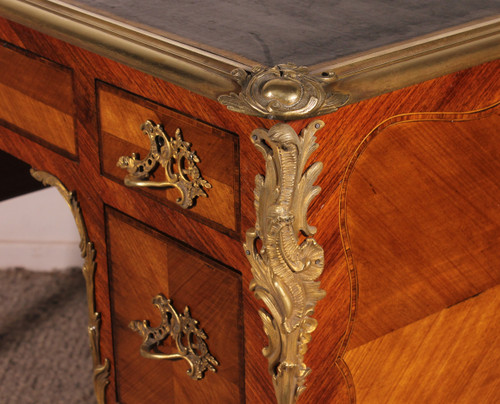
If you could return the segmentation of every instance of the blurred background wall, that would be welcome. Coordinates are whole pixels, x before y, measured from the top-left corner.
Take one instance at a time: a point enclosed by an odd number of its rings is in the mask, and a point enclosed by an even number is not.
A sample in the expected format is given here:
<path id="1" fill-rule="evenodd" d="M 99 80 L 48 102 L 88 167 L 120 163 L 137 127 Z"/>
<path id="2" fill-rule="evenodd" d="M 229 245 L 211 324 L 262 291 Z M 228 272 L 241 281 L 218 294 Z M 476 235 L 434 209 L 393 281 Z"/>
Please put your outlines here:
<path id="1" fill-rule="evenodd" d="M 32 270 L 46 271 L 83 265 L 79 249 L 79 235 L 71 211 L 63 198 L 55 188 L 45 188 L 34 192 L 6 200 L 0 202 L 0 268 L 20 267 Z"/>

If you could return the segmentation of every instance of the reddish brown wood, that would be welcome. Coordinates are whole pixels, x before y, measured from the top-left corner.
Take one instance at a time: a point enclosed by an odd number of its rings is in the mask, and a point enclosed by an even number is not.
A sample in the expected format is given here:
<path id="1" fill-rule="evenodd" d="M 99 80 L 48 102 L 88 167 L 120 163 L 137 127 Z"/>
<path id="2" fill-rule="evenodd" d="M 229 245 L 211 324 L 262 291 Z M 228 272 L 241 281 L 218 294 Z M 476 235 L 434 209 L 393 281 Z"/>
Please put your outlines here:
<path id="1" fill-rule="evenodd" d="M 313 371 L 308 378 L 308 385 L 316 388 L 306 390 L 301 399 L 303 403 L 314 403 L 321 399 L 328 402 L 349 402 L 353 396 L 353 389 L 348 389 L 352 382 L 346 369 L 341 364 L 338 369 L 343 369 L 344 380 L 338 375 L 339 386 L 335 389 L 335 401 L 331 401 L 326 392 L 331 391 L 332 376 L 345 351 L 350 333 L 355 322 L 356 301 L 358 294 L 356 276 L 351 266 L 346 264 L 352 259 L 344 254 L 340 241 L 339 214 L 339 202 L 343 176 L 349 161 L 364 138 L 382 122 L 397 114 L 437 111 L 470 111 L 484 108 L 493 104 L 500 99 L 500 84 L 497 78 L 497 74 L 500 62 L 496 61 L 404 89 L 353 105 L 343 107 L 333 114 L 320 118 L 326 123 L 325 128 L 317 133 L 318 143 L 327 147 L 320 147 L 313 157 L 313 161 L 322 161 L 326 166 L 317 183 L 322 187 L 322 192 L 313 202 L 310 209 L 310 222 L 318 228 L 316 239 L 325 249 L 325 271 L 320 279 L 329 296 L 318 304 L 315 316 L 321 324 L 327 324 L 326 329 L 315 331 L 306 356 L 306 363 L 314 369 L 329 369 L 325 372 Z M 313 119 L 290 123 L 298 131 Z M 325 367 L 325 360 L 329 361 Z"/>
<path id="2" fill-rule="evenodd" d="M 365 140 L 354 157 L 347 173 L 344 198 L 345 208 L 346 243 L 352 255 L 359 285 L 359 295 L 355 329 L 349 345 L 353 348 L 472 296 L 500 283 L 500 211 L 497 206 L 500 195 L 500 175 L 498 131 L 500 120 L 498 107 L 480 113 L 464 115 L 437 115 L 403 116 L 385 123 Z"/>
<path id="3" fill-rule="evenodd" d="M 107 403 L 116 403 L 115 367 L 111 312 L 109 305 L 108 254 L 105 233 L 105 205 L 186 244 L 227 266 L 241 272 L 244 337 L 244 373 L 246 402 L 250 404 L 273 403 L 275 399 L 266 361 L 260 350 L 268 343 L 257 310 L 261 305 L 247 289 L 252 276 L 241 245 L 245 230 L 255 225 L 255 213 L 253 203 L 254 178 L 257 173 L 264 173 L 264 160 L 249 140 L 252 130 L 259 127 L 270 128 L 275 122 L 228 111 L 218 103 L 117 63 L 5 20 L 0 20 L 0 38 L 15 46 L 29 50 L 73 71 L 73 83 L 78 161 L 73 161 L 23 135 L 13 127 L 0 127 L 0 148 L 35 167 L 55 173 L 70 190 L 76 190 L 91 239 L 95 244 L 97 255 L 96 290 L 97 310 L 102 313 L 101 342 L 101 357 L 111 359 L 111 382 L 107 389 Z M 355 316 L 357 293 L 356 277 L 347 263 L 341 239 L 341 228 L 339 224 L 342 179 L 351 157 L 365 137 L 382 122 L 395 115 L 415 112 L 468 111 L 484 108 L 500 98 L 498 76 L 499 62 L 492 62 L 342 108 L 338 111 L 322 118 L 327 126 L 317 133 L 319 148 L 310 161 L 322 161 L 325 167 L 318 181 L 323 190 L 310 206 L 309 222 L 318 228 L 316 239 L 325 249 L 325 271 L 321 278 L 322 286 L 327 292 L 327 297 L 318 303 L 314 317 L 320 322 L 308 346 L 305 362 L 313 370 L 307 379 L 307 388 L 298 402 L 311 404 L 336 402 L 347 403 L 355 400 L 349 371 L 342 360 Z M 236 207 L 236 232 L 230 233 L 188 216 L 177 209 L 130 189 L 126 189 L 121 183 L 102 175 L 101 168 L 96 80 L 124 90 L 193 119 L 238 136 L 239 156 L 235 153 L 234 157 L 239 170 L 239 188 L 234 186 L 236 202 L 240 198 L 240 212 Z M 311 119 L 289 123 L 299 132 Z M 180 398 L 185 390 L 180 386 L 177 390 Z M 145 255 L 137 251 L 138 260 Z M 193 141 L 194 150 L 200 150 Z"/>
<path id="4" fill-rule="evenodd" d="M 500 357 L 498 325 L 500 321 L 500 285 L 477 296 L 390 333 L 348 352 L 345 357 L 352 370 L 359 403 L 379 403 L 386 402 L 424 403 L 437 404 L 448 402 L 459 403 L 496 403 L 500 394 L 500 371 L 498 364 Z"/>
<path id="5" fill-rule="evenodd" d="M 76 153 L 76 144 L 74 130 L 74 108 L 72 74 L 71 70 L 57 64 L 32 53 L 4 44 L 0 48 L 0 69 L 2 73 L 0 79 L 0 120 L 5 125 L 17 128 L 27 134 L 53 146 L 72 155 Z"/>

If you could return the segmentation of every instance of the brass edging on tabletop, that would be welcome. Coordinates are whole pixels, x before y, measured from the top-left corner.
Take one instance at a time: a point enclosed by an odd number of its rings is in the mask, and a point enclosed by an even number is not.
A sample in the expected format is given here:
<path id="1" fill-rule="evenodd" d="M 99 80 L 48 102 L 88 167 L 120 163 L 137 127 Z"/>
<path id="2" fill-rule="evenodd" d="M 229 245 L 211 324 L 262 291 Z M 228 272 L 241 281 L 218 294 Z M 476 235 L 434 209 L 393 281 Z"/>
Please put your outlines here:
<path id="1" fill-rule="evenodd" d="M 0 11 L 2 16 L 152 75 L 214 100 L 237 96 L 247 97 L 241 85 L 247 74 L 250 80 L 255 70 L 274 70 L 277 66 L 267 67 L 237 55 L 207 47 L 171 38 L 166 34 L 155 32 L 86 10 L 59 0 L 1 0 Z M 250 110 L 245 106 L 241 112 L 267 118 L 290 120 L 320 115 L 331 112 L 337 107 L 353 103 L 496 59 L 500 56 L 500 16 L 493 17 L 469 23 L 465 25 L 341 59 L 306 67 L 306 84 L 312 82 L 320 83 L 319 95 L 325 103 L 333 95 L 343 95 L 332 109 L 332 104 L 323 106 L 314 100 L 314 91 L 309 99 L 315 104 L 313 108 L 304 108 L 299 102 L 297 111 L 287 108 L 285 113 L 263 110 L 260 100 L 250 98 Z M 297 87 L 289 86 L 290 94 L 280 94 L 277 101 L 273 97 L 263 107 L 294 98 Z M 345 103 L 339 102 L 348 97 Z"/>
<path id="2" fill-rule="evenodd" d="M 93 363 L 93 379 L 96 398 L 98 404 L 105 404 L 105 391 L 106 387 L 109 383 L 110 369 L 110 363 L 107 358 L 102 362 L 99 343 L 100 337 L 101 314 L 96 311 L 94 277 L 96 268 L 95 257 L 95 251 L 93 243 L 89 240 L 85 224 L 79 204 L 76 198 L 75 193 L 68 190 L 57 177 L 47 172 L 31 169 L 31 175 L 37 180 L 46 186 L 52 186 L 56 188 L 69 206 L 75 221 L 80 237 L 80 247 L 81 255 L 84 260 L 82 271 L 85 281 L 86 287 L 88 314 L 88 332 Z"/>
<path id="3" fill-rule="evenodd" d="M 249 71 L 241 68 L 234 69 L 232 73 L 241 88 L 239 93 L 233 92 L 228 95 L 222 95 L 217 99 L 232 111 L 274 119 L 290 120 L 327 114 L 335 111 L 342 106 L 351 104 L 405 87 L 497 59 L 500 55 L 500 18 L 486 20 L 428 36 L 341 59 L 335 62 L 322 63 L 310 67 L 281 64 L 268 68 L 257 65 Z"/>
<path id="4" fill-rule="evenodd" d="M 500 15 L 496 17 L 475 22 L 434 34 L 345 58 L 329 63 L 318 64 L 310 67 L 311 74 L 324 75 L 328 72 L 335 72 L 337 79 L 335 83 L 335 90 L 342 92 L 349 92 L 350 97 L 346 105 L 354 103 L 428 80 L 449 74 L 500 58 Z"/>
<path id="5" fill-rule="evenodd" d="M 326 89 L 329 83 L 333 83 L 338 79 L 334 71 L 318 76 L 312 75 L 306 66 L 298 66 L 292 63 L 287 63 L 268 68 L 261 66 L 255 66 L 250 73 L 240 68 L 231 72 L 242 89 L 239 93 L 232 92 L 228 95 L 222 95 L 217 99 L 230 110 L 250 115 L 254 115 L 272 119 L 290 120 L 306 116 L 312 116 L 334 112 L 340 107 L 346 104 L 351 96 L 347 93 L 337 91 L 333 85 L 330 91 Z"/>

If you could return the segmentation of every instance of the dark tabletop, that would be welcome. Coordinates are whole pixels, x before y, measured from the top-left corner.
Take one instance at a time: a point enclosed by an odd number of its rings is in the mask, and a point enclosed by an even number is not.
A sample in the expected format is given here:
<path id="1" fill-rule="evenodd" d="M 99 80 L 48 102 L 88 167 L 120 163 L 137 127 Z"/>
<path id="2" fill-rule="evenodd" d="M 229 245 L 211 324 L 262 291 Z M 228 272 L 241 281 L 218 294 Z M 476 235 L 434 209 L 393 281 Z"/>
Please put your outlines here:
<path id="1" fill-rule="evenodd" d="M 135 24 L 174 34 L 196 42 L 227 51 L 270 66 L 280 63 L 293 62 L 299 65 L 311 65 L 421 36 L 500 13 L 500 0 L 407 0 L 403 1 L 381 0 L 311 0 L 294 1 L 262 0 L 114 0 L 77 0 L 70 2 L 92 7 Z"/>

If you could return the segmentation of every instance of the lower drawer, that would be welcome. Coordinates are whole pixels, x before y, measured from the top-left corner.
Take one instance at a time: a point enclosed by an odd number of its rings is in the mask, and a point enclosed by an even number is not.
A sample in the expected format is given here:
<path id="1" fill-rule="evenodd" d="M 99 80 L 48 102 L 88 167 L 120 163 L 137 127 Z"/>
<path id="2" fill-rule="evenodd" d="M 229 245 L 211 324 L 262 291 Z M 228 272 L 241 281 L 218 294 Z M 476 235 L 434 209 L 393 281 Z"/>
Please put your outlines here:
<path id="1" fill-rule="evenodd" d="M 123 404 L 150 403 L 237 403 L 244 402 L 243 360 L 244 356 L 240 274 L 153 230 L 147 228 L 140 223 L 112 209 L 107 209 L 107 227 L 110 292 L 117 402 Z M 140 351 L 144 338 L 129 326 L 135 320 L 149 320 L 151 328 L 160 327 L 162 315 L 152 301 L 159 293 L 170 299 L 180 317 L 185 315 L 185 307 L 189 306 L 190 314 L 207 336 L 205 342 L 209 352 L 217 360 L 216 373 L 206 369 L 201 380 L 195 380 L 186 373 L 191 367 L 187 360 L 172 360 L 143 357 Z M 180 352 L 170 335 L 158 348 L 161 354 L 174 354 Z M 179 338 L 180 346 L 187 347 L 197 340 L 183 334 Z M 178 326 L 175 316 L 169 315 L 163 319 L 167 325 Z M 194 346 L 194 352 L 201 355 L 202 346 Z"/>

